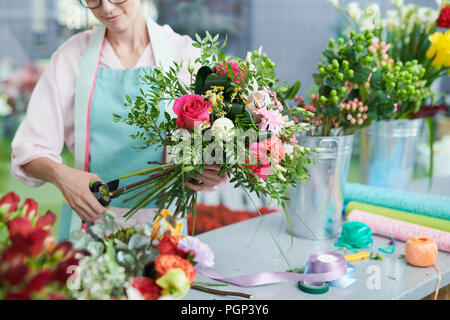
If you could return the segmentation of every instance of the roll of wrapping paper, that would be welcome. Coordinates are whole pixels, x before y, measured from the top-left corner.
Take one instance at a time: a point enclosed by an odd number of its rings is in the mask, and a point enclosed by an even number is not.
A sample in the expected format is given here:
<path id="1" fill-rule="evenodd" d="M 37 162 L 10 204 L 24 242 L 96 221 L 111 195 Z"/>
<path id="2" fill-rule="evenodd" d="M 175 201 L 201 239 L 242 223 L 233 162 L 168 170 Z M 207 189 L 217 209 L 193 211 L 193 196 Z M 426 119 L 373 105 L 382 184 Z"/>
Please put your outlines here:
<path id="1" fill-rule="evenodd" d="M 344 195 L 345 203 L 355 201 L 394 209 L 423 215 L 444 220 L 450 220 L 450 197 L 446 197 L 442 196 L 392 189 L 353 183 L 347 183 L 345 189 Z"/>
<path id="2" fill-rule="evenodd" d="M 385 237 L 387 235 L 375 232 L 377 231 L 381 231 L 391 236 L 395 239 L 406 242 L 409 238 L 422 236 L 434 239 L 439 250 L 447 252 L 450 252 L 450 233 L 443 231 L 422 226 L 415 224 L 394 219 L 383 216 L 370 213 L 359 210 L 352 210 L 347 217 L 347 221 L 357 221 L 366 223 L 371 228 L 375 234 Z"/>
<path id="3" fill-rule="evenodd" d="M 345 211 L 346 216 L 353 210 L 358 210 L 394 219 L 423 226 L 434 229 L 437 229 L 443 231 L 450 232 L 450 220 L 445 220 L 407 212 L 368 204 L 359 202 L 354 202 L 352 201 L 347 204 Z"/>

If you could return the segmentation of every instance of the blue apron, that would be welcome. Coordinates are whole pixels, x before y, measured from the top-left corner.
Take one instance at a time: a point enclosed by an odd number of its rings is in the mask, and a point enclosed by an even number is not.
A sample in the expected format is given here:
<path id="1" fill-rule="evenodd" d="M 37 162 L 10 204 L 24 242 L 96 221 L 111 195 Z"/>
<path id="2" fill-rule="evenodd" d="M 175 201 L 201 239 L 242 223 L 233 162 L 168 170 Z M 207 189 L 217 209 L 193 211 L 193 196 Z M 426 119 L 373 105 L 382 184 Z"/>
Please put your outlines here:
<path id="1" fill-rule="evenodd" d="M 141 151 L 136 150 L 137 141 L 131 140 L 130 135 L 137 133 L 137 128 L 121 123 L 113 123 L 113 113 L 125 115 L 129 112 L 124 106 L 127 94 L 134 100 L 140 93 L 140 75 L 144 74 L 145 70 L 150 71 L 152 67 L 120 70 L 99 67 L 99 62 L 105 39 L 105 27 L 101 26 L 95 30 L 81 59 L 75 94 L 75 169 L 96 173 L 103 181 L 108 182 L 128 173 L 148 168 L 147 161 L 163 161 L 163 147 L 156 151 L 151 148 Z M 156 63 L 167 70 L 172 62 L 172 58 L 165 35 L 164 30 L 152 20 L 147 20 L 147 27 L 151 41 Z M 70 238 L 71 231 L 80 229 L 82 225 L 80 218 L 67 204 L 63 202 L 58 230 L 58 241 Z M 111 211 L 115 208 L 127 208 L 130 204 L 121 201 L 133 194 L 128 194 L 111 201 Z M 119 187 L 131 184 L 145 178 L 140 176 L 124 179 Z M 165 107 L 162 103 L 160 121 L 164 118 Z M 156 208 L 155 202 L 149 204 L 147 208 Z M 186 222 L 182 233 L 186 234 Z M 167 110 L 173 117 L 173 110 Z"/>

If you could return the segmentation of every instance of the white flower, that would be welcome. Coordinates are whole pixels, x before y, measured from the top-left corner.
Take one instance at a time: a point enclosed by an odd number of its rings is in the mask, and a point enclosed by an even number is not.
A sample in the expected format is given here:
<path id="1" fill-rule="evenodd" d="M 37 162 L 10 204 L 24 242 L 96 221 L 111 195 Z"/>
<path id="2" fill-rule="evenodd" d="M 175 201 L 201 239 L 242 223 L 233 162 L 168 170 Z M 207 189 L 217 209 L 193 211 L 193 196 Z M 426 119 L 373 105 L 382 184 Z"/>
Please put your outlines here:
<path id="1" fill-rule="evenodd" d="M 392 2 L 395 6 L 400 7 L 404 5 L 404 0 L 392 0 Z"/>
<path id="2" fill-rule="evenodd" d="M 273 104 L 272 99 L 268 93 L 265 91 L 262 90 L 258 91 L 251 92 L 245 104 L 245 107 L 246 111 L 251 112 L 256 109 L 260 109 L 268 106 L 272 104 Z"/>
<path id="3" fill-rule="evenodd" d="M 337 8 L 339 8 L 339 0 L 329 0 L 330 3 Z"/>
<path id="4" fill-rule="evenodd" d="M 128 300 L 144 300 L 144 299 L 141 293 L 135 288 L 130 286 L 126 289 L 126 293 L 128 298 Z"/>
<path id="5" fill-rule="evenodd" d="M 359 22 L 362 16 L 362 12 L 363 13 L 360 7 L 358 2 L 351 2 L 353 3 L 349 3 L 347 7 L 347 11 L 349 15 L 355 22 Z"/>
<path id="6" fill-rule="evenodd" d="M 291 156 L 292 155 L 294 151 L 294 147 L 290 144 L 288 143 L 284 143 L 285 155 Z"/>
<path id="7" fill-rule="evenodd" d="M 224 141 L 228 141 L 232 137 L 232 133 L 234 126 L 233 122 L 229 119 L 225 117 L 216 120 L 213 124 L 211 128 L 211 131 L 213 135 L 216 139 Z"/>

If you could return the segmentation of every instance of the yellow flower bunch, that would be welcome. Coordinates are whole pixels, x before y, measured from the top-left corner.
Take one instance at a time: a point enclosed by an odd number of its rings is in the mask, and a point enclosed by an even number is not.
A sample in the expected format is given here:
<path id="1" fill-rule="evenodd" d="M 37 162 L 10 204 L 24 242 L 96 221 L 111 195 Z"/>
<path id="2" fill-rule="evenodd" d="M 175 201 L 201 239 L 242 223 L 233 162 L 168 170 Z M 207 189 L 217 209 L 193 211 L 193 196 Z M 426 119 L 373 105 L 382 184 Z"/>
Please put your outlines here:
<path id="1" fill-rule="evenodd" d="M 437 32 L 429 36 L 429 38 L 431 45 L 427 53 L 427 57 L 432 60 L 433 58 L 432 65 L 440 69 L 450 67 L 450 30 L 447 30 L 445 33 Z"/>
<path id="2" fill-rule="evenodd" d="M 153 240 L 160 240 L 163 235 L 168 235 L 177 236 L 181 235 L 184 226 L 184 222 L 180 222 L 176 221 L 171 212 L 165 209 L 159 213 L 157 218 L 153 225 L 153 229 L 150 238 Z"/>

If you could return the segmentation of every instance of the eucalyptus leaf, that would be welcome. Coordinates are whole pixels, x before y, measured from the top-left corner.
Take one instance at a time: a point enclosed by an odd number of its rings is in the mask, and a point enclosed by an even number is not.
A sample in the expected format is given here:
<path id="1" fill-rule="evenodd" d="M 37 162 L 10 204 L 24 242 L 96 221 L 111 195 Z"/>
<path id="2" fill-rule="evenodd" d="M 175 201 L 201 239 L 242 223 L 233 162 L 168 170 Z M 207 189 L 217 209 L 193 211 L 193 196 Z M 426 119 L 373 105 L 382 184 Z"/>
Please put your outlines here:
<path id="1" fill-rule="evenodd" d="M 105 247 L 102 242 L 96 241 L 91 241 L 88 245 L 86 249 L 94 256 L 98 256 L 104 253 Z"/>
<path id="2" fill-rule="evenodd" d="M 150 238 L 142 234 L 134 234 L 131 238 L 128 244 L 128 248 L 131 250 L 138 250 L 150 245 Z"/>

